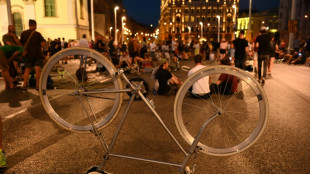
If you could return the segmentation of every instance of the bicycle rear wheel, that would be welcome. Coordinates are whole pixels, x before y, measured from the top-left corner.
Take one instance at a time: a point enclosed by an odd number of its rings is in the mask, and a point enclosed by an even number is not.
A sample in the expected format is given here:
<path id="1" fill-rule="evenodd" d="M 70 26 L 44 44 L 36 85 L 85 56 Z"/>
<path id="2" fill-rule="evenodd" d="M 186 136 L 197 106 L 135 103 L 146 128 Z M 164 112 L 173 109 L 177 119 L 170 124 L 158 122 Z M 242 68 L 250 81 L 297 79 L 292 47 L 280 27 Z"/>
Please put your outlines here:
<path id="1" fill-rule="evenodd" d="M 198 71 L 188 78 L 181 87 L 177 94 L 174 105 L 174 116 L 176 125 L 181 135 L 187 143 L 192 144 L 196 135 L 200 129 L 202 125 L 209 118 L 214 115 L 216 116 L 207 126 L 200 139 L 198 145 L 203 153 L 218 156 L 222 156 L 231 155 L 244 150 L 252 145 L 261 135 L 267 123 L 268 115 L 268 101 L 265 92 L 256 80 L 248 73 L 236 68 L 227 66 L 213 66 Z M 223 80 L 225 77 L 232 80 L 224 81 L 219 85 L 214 84 L 209 86 L 209 79 L 205 80 L 204 77 L 210 77 L 210 83 L 216 83 L 219 78 Z M 203 95 L 199 90 L 208 86 L 212 95 Z"/>
<path id="2" fill-rule="evenodd" d="M 43 68 L 40 83 L 40 87 L 39 92 L 42 104 L 50 117 L 58 124 L 68 130 L 83 133 L 88 133 L 93 130 L 93 126 L 99 130 L 108 125 L 115 117 L 118 113 L 121 107 L 123 94 L 115 91 L 122 88 L 121 80 L 115 74 L 116 70 L 112 63 L 105 57 L 101 54 L 93 50 L 85 48 L 70 48 L 59 52 L 52 57 L 50 59 Z"/>

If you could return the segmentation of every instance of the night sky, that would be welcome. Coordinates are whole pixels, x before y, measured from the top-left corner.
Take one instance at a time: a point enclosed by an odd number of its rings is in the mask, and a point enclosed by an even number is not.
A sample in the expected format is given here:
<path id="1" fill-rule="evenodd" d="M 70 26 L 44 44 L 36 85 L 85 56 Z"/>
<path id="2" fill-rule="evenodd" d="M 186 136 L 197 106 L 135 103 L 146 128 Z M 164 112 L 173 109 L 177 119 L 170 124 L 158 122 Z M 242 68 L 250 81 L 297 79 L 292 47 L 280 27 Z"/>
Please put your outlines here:
<path id="1" fill-rule="evenodd" d="M 127 9 L 127 13 L 130 17 L 134 18 L 137 22 L 150 25 L 151 24 L 152 24 L 156 27 L 158 25 L 158 21 L 160 17 L 160 0 L 123 0 L 125 8 Z M 252 0 L 252 10 L 256 9 L 256 10 L 260 11 L 271 8 L 277 8 L 279 5 L 279 1 L 281 0 Z M 240 0 L 240 10 L 244 10 L 249 8 L 249 0 Z"/>

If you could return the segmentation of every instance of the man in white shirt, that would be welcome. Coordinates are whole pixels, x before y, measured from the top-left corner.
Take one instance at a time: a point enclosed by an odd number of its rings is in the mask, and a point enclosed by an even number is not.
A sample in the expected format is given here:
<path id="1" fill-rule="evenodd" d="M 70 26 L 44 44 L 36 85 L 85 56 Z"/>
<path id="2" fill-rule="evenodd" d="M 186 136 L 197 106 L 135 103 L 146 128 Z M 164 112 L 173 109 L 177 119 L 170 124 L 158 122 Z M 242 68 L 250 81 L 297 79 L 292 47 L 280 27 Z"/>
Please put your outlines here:
<path id="1" fill-rule="evenodd" d="M 210 88 L 209 86 L 210 78 L 209 76 L 205 76 L 193 84 L 192 89 L 188 90 L 190 91 L 190 95 L 194 98 L 199 98 L 208 99 L 210 96 Z M 207 66 L 202 65 L 202 56 L 198 54 L 194 57 L 195 67 L 191 69 L 188 73 L 188 77 L 189 76 L 193 74 L 199 70 L 204 68 Z"/>
<path id="2" fill-rule="evenodd" d="M 82 47 L 89 48 L 89 44 L 87 39 L 86 38 L 86 34 L 83 34 L 82 38 L 79 40 L 79 47 Z"/>
<path id="3" fill-rule="evenodd" d="M 83 34 L 82 38 L 80 39 L 78 45 L 79 43 L 79 47 L 89 48 L 89 44 L 87 39 L 86 38 L 86 34 Z M 80 66 L 83 67 L 83 62 L 84 60 L 86 65 L 87 59 L 86 61 L 86 56 L 81 56 L 80 62 Z"/>
<path id="4" fill-rule="evenodd" d="M 150 55 L 153 61 L 155 60 L 155 54 L 157 46 L 156 45 L 154 42 L 154 41 L 150 43 Z"/>

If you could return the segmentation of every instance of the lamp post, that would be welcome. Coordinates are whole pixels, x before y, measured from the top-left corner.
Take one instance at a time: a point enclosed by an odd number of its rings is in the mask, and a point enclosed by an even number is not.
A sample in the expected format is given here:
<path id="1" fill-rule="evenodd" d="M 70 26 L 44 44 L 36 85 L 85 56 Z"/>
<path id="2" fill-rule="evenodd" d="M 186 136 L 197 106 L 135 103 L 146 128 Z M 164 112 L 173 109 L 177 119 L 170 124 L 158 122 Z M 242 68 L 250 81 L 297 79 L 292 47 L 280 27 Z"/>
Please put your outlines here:
<path id="1" fill-rule="evenodd" d="M 198 23 L 201 25 L 201 38 L 203 38 L 203 23 L 202 22 Z"/>
<path id="2" fill-rule="evenodd" d="M 110 36 L 112 36 L 112 31 L 113 27 L 110 27 Z"/>
<path id="3" fill-rule="evenodd" d="M 189 44 L 191 41 L 191 28 L 192 27 L 188 26 L 189 34 Z"/>
<path id="4" fill-rule="evenodd" d="M 234 13 L 233 20 L 234 26 L 236 23 L 236 7 L 237 9 L 236 5 L 232 5 L 233 10 L 234 8 Z"/>
<path id="5" fill-rule="evenodd" d="M 116 29 L 116 37 L 118 35 L 119 29 Z M 118 46 L 118 41 L 116 39 L 116 46 Z"/>
<path id="6" fill-rule="evenodd" d="M 126 20 L 126 18 L 127 17 L 123 16 L 121 21 L 122 23 L 122 45 L 124 41 L 124 24 L 125 26 L 124 20 Z"/>
<path id="7" fill-rule="evenodd" d="M 252 0 L 249 0 L 249 15 L 248 30 L 248 40 L 251 40 L 251 18 L 252 4 Z"/>
<path id="8" fill-rule="evenodd" d="M 218 18 L 218 39 L 217 39 L 219 43 L 220 41 L 220 16 L 219 15 L 215 16 Z"/>
<path id="9" fill-rule="evenodd" d="M 305 17 L 306 30 L 306 35 L 305 35 L 307 38 L 308 34 L 308 16 L 309 18 L 308 14 L 305 14 L 304 19 Z"/>
<path id="10" fill-rule="evenodd" d="M 117 46 L 118 45 L 117 36 L 117 11 L 119 8 L 117 5 L 114 9 L 115 21 L 115 32 L 114 45 Z"/>

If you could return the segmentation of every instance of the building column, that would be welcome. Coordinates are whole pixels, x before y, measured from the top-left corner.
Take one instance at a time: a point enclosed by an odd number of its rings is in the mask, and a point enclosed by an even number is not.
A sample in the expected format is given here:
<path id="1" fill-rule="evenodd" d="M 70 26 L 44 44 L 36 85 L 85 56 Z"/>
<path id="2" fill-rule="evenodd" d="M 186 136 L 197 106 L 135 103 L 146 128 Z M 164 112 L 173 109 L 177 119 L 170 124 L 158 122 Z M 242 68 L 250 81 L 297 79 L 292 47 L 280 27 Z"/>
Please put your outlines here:
<path id="1" fill-rule="evenodd" d="M 33 19 L 36 20 L 35 7 L 35 1 L 37 0 L 24 0 L 25 4 L 24 11 L 24 22 L 22 22 L 26 25 L 24 26 L 25 30 L 28 29 L 29 29 L 29 19 Z"/>
<path id="2" fill-rule="evenodd" d="M 4 0 L 0 0 L 0 22 L 1 20 L 0 26 L 1 24 L 0 31 L 0 35 L 2 39 L 2 36 L 6 33 L 7 33 L 9 23 L 8 20 L 8 15 L 6 1 Z"/>

